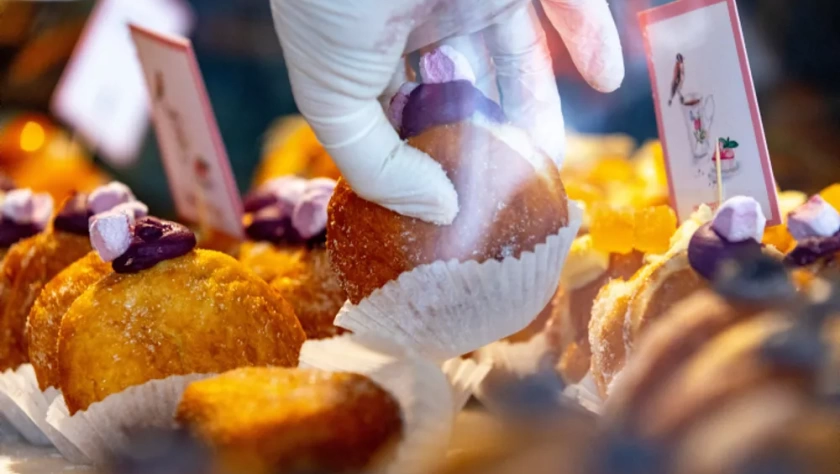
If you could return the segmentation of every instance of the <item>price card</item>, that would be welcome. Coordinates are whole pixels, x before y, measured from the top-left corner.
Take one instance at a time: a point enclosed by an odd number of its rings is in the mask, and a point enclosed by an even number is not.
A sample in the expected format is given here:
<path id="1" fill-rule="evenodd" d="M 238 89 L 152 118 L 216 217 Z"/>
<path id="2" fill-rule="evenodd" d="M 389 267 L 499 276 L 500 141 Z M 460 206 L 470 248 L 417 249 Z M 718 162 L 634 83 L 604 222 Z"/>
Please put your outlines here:
<path id="1" fill-rule="evenodd" d="M 770 225 L 781 223 L 776 188 L 735 0 L 680 0 L 638 14 L 644 38 L 659 130 L 667 166 L 672 204 L 681 220 L 685 219 L 700 205 L 706 203 L 714 208 L 718 203 L 718 177 L 715 154 L 716 146 L 720 147 L 721 181 L 725 196 L 744 195 L 753 197 L 760 203 Z"/>
<path id="2" fill-rule="evenodd" d="M 183 0 L 99 0 L 94 10 L 53 95 L 51 106 L 53 113 L 68 124 L 113 167 L 129 166 L 136 158 L 148 127 L 148 114 L 146 93 L 141 72 L 127 28 L 129 22 L 173 34 L 187 34 L 192 22 L 192 14 Z"/>
<path id="3" fill-rule="evenodd" d="M 184 38 L 165 35 L 131 24 L 130 29 L 147 86 L 152 108 L 152 117 L 170 187 L 178 212 L 183 219 L 196 222 L 233 237 L 242 237 L 242 205 L 203 80 L 190 41 Z"/>

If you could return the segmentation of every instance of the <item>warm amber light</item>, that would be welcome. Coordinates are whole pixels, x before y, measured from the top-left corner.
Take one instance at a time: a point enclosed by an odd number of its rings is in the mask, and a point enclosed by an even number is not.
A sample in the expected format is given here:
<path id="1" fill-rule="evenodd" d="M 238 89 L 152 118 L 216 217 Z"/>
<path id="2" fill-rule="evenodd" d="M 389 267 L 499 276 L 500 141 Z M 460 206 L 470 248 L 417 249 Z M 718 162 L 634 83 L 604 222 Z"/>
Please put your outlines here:
<path id="1" fill-rule="evenodd" d="M 43 127 L 39 123 L 32 121 L 28 121 L 23 127 L 20 136 L 20 147 L 23 151 L 31 153 L 40 149 L 45 144 L 45 132 Z"/>

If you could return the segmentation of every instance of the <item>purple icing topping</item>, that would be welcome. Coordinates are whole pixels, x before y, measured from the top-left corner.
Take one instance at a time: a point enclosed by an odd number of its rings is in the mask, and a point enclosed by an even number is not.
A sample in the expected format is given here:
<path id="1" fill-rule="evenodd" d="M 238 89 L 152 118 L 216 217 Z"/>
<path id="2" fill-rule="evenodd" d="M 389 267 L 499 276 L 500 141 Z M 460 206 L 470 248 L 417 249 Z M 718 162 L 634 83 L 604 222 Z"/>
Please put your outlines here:
<path id="1" fill-rule="evenodd" d="M 326 238 L 326 209 L 337 182 L 327 178 L 317 178 L 309 181 L 299 178 L 280 178 L 267 183 L 253 194 L 250 220 L 245 229 L 246 234 L 251 240 L 291 244 L 323 244 Z M 250 208 L 246 206 L 246 211 Z"/>
<path id="2" fill-rule="evenodd" d="M 785 263 L 792 266 L 806 266 L 814 263 L 823 258 L 831 257 L 840 251 L 840 231 L 829 237 L 810 237 L 799 241 L 795 249 L 788 254 L 785 258 Z"/>
<path id="3" fill-rule="evenodd" d="M 412 91 L 402 113 L 402 124 L 399 131 L 402 139 L 414 137 L 435 126 L 456 123 L 469 118 L 478 113 L 494 123 L 502 123 L 507 120 L 500 106 L 488 98 L 468 81 L 459 80 L 457 81 L 435 84 L 421 84 Z"/>
<path id="4" fill-rule="evenodd" d="M 43 229 L 39 225 L 32 223 L 27 223 L 21 224 L 17 223 L 12 220 L 5 217 L 0 217 L 0 247 L 4 248 L 9 247 L 19 241 L 37 234 Z"/>
<path id="5" fill-rule="evenodd" d="M 266 207 L 274 205 L 279 203 L 279 198 L 275 193 L 270 190 L 260 188 L 247 194 L 244 199 L 243 205 L 245 213 L 254 213 Z"/>
<path id="6" fill-rule="evenodd" d="M 762 253 L 761 244 L 752 239 L 739 242 L 730 242 L 721 237 L 712 227 L 712 223 L 707 223 L 699 228 L 690 239 L 688 249 L 688 259 L 691 266 L 695 271 L 706 279 L 712 281 L 716 278 L 721 264 L 727 261 L 748 258 L 758 258 Z"/>
<path id="7" fill-rule="evenodd" d="M 284 212 L 283 206 L 277 205 L 266 207 L 253 214 L 251 223 L 245 229 L 246 234 L 250 240 L 271 242 L 276 244 L 283 243 L 295 244 L 302 243 L 304 239 L 299 235 L 292 224 L 291 217 L 288 213 Z"/>
<path id="8" fill-rule="evenodd" d="M 64 203 L 64 205 L 57 215 L 54 220 L 54 227 L 59 230 L 79 235 L 89 235 L 89 218 L 93 216 L 93 212 L 88 209 L 87 202 L 87 194 L 77 193 Z"/>
<path id="9" fill-rule="evenodd" d="M 135 273 L 152 267 L 162 261 L 177 258 L 190 252 L 196 245 L 196 237 L 187 227 L 174 222 L 162 220 L 155 217 L 147 216 L 138 219 L 133 228 L 133 235 L 128 250 L 113 261 L 112 266 L 116 273 Z"/>

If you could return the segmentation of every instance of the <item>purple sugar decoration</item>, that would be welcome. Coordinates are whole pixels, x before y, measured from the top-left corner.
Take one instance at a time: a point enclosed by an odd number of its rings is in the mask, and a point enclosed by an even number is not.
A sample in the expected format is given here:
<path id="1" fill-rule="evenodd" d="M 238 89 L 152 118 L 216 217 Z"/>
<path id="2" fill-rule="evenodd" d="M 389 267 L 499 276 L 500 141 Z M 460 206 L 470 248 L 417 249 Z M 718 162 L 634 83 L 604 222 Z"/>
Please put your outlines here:
<path id="1" fill-rule="evenodd" d="M 500 106 L 488 98 L 468 81 L 461 80 L 436 84 L 421 84 L 411 92 L 402 114 L 402 124 L 399 131 L 401 138 L 406 139 L 421 134 L 426 130 L 435 126 L 457 123 L 467 119 L 478 113 L 492 122 L 499 123 L 504 123 L 506 118 Z"/>
<path id="2" fill-rule="evenodd" d="M 745 240 L 740 242 L 730 242 L 721 237 L 712 227 L 712 223 L 707 223 L 699 228 L 690 239 L 688 249 L 688 259 L 691 266 L 695 271 L 706 279 L 712 281 L 716 278 L 721 265 L 726 261 L 747 258 L 755 258 L 762 255 L 761 244 L 752 239 Z"/>
<path id="3" fill-rule="evenodd" d="M 149 216 L 138 219 L 133 228 L 133 234 L 128 249 L 121 255 L 113 261 L 112 266 L 116 273 L 135 273 L 152 267 L 158 263 L 185 255 L 194 249 L 196 245 L 195 235 L 186 227 L 177 223 Z"/>

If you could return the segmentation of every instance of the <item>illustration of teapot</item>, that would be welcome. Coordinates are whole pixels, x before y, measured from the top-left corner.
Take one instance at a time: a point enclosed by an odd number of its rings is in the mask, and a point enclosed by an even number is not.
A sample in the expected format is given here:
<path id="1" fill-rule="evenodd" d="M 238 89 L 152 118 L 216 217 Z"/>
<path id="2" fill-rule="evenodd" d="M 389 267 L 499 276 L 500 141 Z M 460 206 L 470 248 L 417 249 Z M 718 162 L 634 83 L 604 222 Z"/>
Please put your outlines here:
<path id="1" fill-rule="evenodd" d="M 682 108 L 693 156 L 695 160 L 700 160 L 708 157 L 713 150 L 713 145 L 715 141 L 710 132 L 714 118 L 715 110 L 715 104 L 713 96 L 709 95 L 704 98 L 700 95 L 696 94 L 686 94 L 682 103 Z"/>

